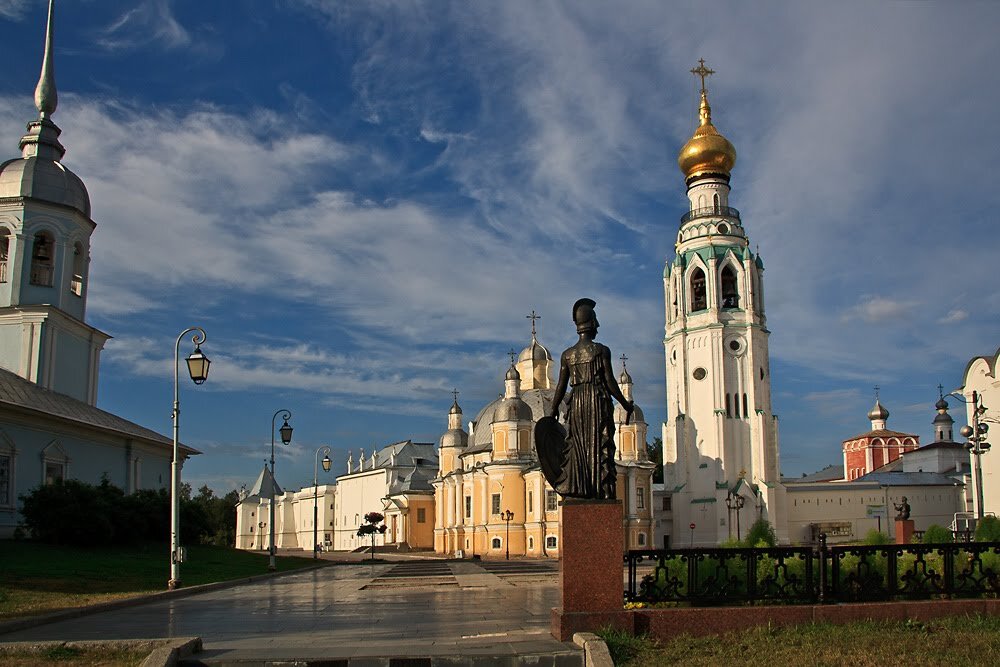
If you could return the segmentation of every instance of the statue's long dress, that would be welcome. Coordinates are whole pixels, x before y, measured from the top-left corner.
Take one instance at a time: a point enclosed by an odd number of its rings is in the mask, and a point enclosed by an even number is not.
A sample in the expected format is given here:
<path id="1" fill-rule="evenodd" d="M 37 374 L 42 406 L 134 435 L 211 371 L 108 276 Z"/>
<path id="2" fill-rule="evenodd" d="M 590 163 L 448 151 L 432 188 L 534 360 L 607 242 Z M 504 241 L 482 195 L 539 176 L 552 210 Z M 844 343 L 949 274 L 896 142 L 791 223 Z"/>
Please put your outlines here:
<path id="1" fill-rule="evenodd" d="M 569 365 L 571 390 L 566 418 L 567 432 L 567 442 L 562 482 L 557 489 L 562 496 L 597 499 L 615 498 L 614 429 L 612 398 L 605 384 L 604 355 L 600 354 L 599 344 L 593 344 L 592 353 L 589 358 Z"/>

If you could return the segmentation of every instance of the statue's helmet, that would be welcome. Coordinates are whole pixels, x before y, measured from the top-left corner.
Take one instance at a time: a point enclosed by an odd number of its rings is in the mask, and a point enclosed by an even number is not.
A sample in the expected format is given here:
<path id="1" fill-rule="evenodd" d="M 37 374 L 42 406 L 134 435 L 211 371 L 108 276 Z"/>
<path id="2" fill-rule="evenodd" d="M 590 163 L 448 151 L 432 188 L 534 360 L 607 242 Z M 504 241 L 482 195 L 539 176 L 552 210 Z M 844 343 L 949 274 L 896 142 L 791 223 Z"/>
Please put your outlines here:
<path id="1" fill-rule="evenodd" d="M 594 300 L 587 298 L 582 298 L 575 302 L 573 309 L 573 319 L 579 333 L 592 329 L 596 330 L 599 325 L 594 308 L 596 304 Z"/>

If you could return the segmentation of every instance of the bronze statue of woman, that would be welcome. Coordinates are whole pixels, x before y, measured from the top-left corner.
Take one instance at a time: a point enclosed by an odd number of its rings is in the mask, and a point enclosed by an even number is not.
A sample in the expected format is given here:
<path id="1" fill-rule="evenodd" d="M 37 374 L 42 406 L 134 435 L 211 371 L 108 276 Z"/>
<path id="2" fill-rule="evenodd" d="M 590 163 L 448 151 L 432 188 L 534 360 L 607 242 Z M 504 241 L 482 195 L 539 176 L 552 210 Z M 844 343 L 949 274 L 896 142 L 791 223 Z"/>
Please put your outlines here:
<path id="1" fill-rule="evenodd" d="M 579 336 L 578 343 L 562 352 L 559 377 L 549 417 L 543 418 L 536 426 L 536 446 L 545 478 L 561 496 L 591 499 L 614 499 L 616 495 L 616 479 L 613 406 L 612 397 L 627 410 L 626 424 L 634 409 L 633 403 L 624 397 L 614 377 L 609 348 L 594 341 L 599 325 L 594 309 L 595 301 L 583 298 L 573 305 L 573 317 Z M 558 423 L 559 410 L 568 386 L 572 386 L 565 418 L 565 431 Z"/>

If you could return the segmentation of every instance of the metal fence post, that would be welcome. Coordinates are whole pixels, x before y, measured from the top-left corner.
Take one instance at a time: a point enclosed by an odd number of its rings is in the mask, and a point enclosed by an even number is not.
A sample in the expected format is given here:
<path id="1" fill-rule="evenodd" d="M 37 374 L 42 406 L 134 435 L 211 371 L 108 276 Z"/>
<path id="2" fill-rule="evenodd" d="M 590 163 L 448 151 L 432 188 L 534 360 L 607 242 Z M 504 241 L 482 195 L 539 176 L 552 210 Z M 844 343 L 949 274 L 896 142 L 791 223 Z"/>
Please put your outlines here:
<path id="1" fill-rule="evenodd" d="M 819 603 L 824 604 L 826 599 L 828 571 L 827 564 L 827 536 L 824 532 L 819 535 L 819 587 L 818 589 Z"/>

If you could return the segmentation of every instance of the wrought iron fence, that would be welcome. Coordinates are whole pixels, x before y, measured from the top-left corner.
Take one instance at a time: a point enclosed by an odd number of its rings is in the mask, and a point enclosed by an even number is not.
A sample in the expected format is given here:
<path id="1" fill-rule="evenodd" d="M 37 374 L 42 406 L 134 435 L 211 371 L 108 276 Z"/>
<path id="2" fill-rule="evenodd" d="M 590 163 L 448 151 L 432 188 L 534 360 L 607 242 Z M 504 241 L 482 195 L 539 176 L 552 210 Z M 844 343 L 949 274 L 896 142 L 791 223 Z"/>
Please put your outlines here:
<path id="1" fill-rule="evenodd" d="M 824 536 L 816 547 L 724 548 L 629 551 L 625 557 L 627 572 L 626 602 L 677 602 L 700 606 L 730 604 L 835 602 L 994 596 L 1000 595 L 1000 543 L 982 543 L 827 546 Z"/>

